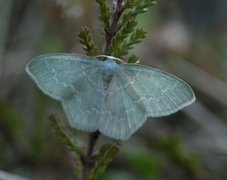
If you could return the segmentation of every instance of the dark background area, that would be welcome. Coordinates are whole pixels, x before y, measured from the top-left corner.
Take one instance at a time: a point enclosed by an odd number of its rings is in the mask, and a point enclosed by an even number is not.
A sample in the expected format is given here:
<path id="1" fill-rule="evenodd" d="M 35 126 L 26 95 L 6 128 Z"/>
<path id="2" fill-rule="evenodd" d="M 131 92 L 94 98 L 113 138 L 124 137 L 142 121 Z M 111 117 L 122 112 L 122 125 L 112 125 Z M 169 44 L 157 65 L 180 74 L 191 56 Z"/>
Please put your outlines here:
<path id="1" fill-rule="evenodd" d="M 148 31 L 146 39 L 132 50 L 140 57 L 140 63 L 165 70 L 178 76 L 190 84 L 195 92 L 197 99 L 195 103 L 179 112 L 167 117 L 154 119 L 150 118 L 147 122 L 129 141 L 123 142 L 120 152 L 106 172 L 100 179 L 113 180 L 161 179 L 165 180 L 226 179 L 227 159 L 227 49 L 227 0 L 171 0 L 160 0 L 157 5 L 152 8 L 146 13 L 138 18 L 141 26 Z M 33 56 L 48 53 L 84 53 L 79 43 L 77 35 L 81 26 L 86 26 L 90 28 L 99 47 L 103 45 L 103 38 L 100 34 L 100 25 L 97 19 L 98 9 L 95 0 L 3 0 L 0 3 L 0 170 L 20 175 L 29 179 L 43 179 L 48 180 L 73 179 L 74 168 L 73 156 L 59 141 L 52 129 L 47 117 L 49 111 L 56 110 L 65 118 L 59 103 L 42 94 L 25 72 L 25 66 Z M 77 131 L 78 140 L 83 146 L 86 141 L 86 133 Z"/>

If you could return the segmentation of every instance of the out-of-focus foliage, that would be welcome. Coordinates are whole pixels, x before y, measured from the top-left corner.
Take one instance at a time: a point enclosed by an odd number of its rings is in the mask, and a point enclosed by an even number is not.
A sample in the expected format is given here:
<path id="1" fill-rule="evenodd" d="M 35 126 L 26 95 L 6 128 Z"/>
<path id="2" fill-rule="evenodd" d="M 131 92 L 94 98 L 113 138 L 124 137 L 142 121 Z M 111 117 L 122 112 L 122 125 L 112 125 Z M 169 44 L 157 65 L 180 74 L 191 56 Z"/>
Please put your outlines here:
<path id="1" fill-rule="evenodd" d="M 195 0 L 188 1 L 176 0 L 172 1 L 164 0 L 159 0 L 156 6 L 144 15 L 138 17 L 138 23 L 147 29 L 147 38 L 129 53 L 137 55 L 131 57 L 130 63 L 136 61 L 138 56 L 141 63 L 166 70 L 177 75 L 188 82 L 193 87 L 198 100 L 190 107 L 172 116 L 158 119 L 153 119 L 149 122 L 134 136 L 128 141 L 123 144 L 123 149 L 106 172 L 100 179 L 162 179 L 166 180 L 173 179 L 226 179 L 227 149 L 226 139 L 227 135 L 227 65 L 226 61 L 227 33 L 226 25 L 227 10 L 227 4 L 225 0 L 203 0 L 199 1 Z M 100 33 L 100 24 L 97 20 L 98 11 L 95 0 L 53 0 L 49 1 L 41 0 L 37 1 L 21 0 L 2 0 L 0 4 L 0 148 L 0 169 L 33 179 L 73 179 L 73 157 L 62 146 L 53 132 L 46 116 L 49 111 L 54 110 L 62 111 L 58 103 L 54 102 L 39 92 L 24 72 L 25 64 L 36 55 L 46 53 L 84 53 L 79 43 L 78 35 L 80 27 L 87 26 L 99 49 L 101 49 L 104 37 Z M 86 138 L 83 133 L 77 131 L 78 143 L 83 146 Z M 125 23 L 130 21 L 130 15 L 125 15 Z M 126 28 L 120 39 L 124 40 L 123 34 L 128 32 Z M 122 28 L 130 25 L 123 23 Z M 95 54 L 98 52 L 89 52 Z"/>

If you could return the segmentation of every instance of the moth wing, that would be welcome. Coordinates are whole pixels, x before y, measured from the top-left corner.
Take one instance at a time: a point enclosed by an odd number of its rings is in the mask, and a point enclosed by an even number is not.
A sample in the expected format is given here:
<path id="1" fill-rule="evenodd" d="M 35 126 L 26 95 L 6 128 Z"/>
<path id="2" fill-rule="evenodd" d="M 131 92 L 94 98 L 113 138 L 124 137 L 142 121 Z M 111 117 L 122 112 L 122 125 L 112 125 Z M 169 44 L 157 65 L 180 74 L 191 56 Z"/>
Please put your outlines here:
<path id="1" fill-rule="evenodd" d="M 35 82 L 42 91 L 46 94 L 55 99 L 60 100 L 70 95 L 76 91 L 73 85 L 74 82 L 79 80 L 83 81 L 84 76 L 98 67 L 99 62 L 94 58 L 89 57 L 80 55 L 62 54 L 50 54 L 34 57 L 31 62 L 25 67 L 27 72 Z"/>
<path id="2" fill-rule="evenodd" d="M 139 95 L 138 103 L 140 102 L 146 106 L 149 116 L 153 117 L 157 117 L 169 115 L 189 105 L 195 101 L 195 96 L 193 91 L 189 85 L 186 82 L 175 76 L 166 72 L 156 69 L 145 66 L 130 64 L 122 64 L 121 68 L 123 72 L 133 79 L 133 83 L 130 83 L 127 89 L 129 93 L 131 88 L 134 92 Z"/>
<path id="3" fill-rule="evenodd" d="M 73 85 L 77 91 L 77 93 L 73 94 L 73 95 L 63 99 L 62 101 L 62 105 L 65 112 L 69 120 L 71 126 L 75 128 L 77 128 L 81 130 L 90 132 L 94 131 L 98 129 L 97 125 L 102 114 L 104 108 L 103 107 L 103 102 L 105 94 L 105 92 L 103 88 L 103 85 L 102 74 L 100 70 L 95 68 L 93 71 L 91 71 L 81 80 L 76 81 Z"/>
<path id="4" fill-rule="evenodd" d="M 72 127 L 87 131 L 93 131 L 97 129 L 97 123 L 99 115 L 102 90 L 100 90 L 101 85 L 102 81 L 101 82 L 100 62 L 93 58 L 85 56 L 78 55 L 62 54 L 55 54 L 53 55 L 49 55 L 39 56 L 35 58 L 27 65 L 26 70 L 42 91 L 53 98 L 61 101 L 64 110 L 71 126 Z"/>
<path id="5" fill-rule="evenodd" d="M 119 71 L 115 74 L 109 87 L 108 98 L 106 105 L 106 108 L 109 114 L 105 119 L 100 119 L 99 126 L 101 131 L 108 136 L 123 140 L 127 139 L 138 129 L 143 125 L 148 117 L 154 117 L 165 116 L 173 113 L 194 102 L 195 98 L 193 91 L 187 83 L 177 77 L 162 71 L 144 66 L 129 64 L 123 64 L 119 66 Z"/>

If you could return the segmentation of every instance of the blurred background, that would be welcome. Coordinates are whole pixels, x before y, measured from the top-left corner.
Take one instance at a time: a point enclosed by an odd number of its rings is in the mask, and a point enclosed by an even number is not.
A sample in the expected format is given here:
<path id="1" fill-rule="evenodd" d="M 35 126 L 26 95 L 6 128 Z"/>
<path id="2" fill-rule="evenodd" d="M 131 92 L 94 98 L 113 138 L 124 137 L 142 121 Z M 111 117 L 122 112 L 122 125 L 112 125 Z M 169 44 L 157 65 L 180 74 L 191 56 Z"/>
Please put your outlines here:
<path id="1" fill-rule="evenodd" d="M 195 92 L 197 99 L 195 103 L 181 111 L 168 117 L 151 119 L 128 141 L 122 143 L 120 152 L 106 172 L 100 179 L 107 180 L 135 180 L 139 179 L 148 180 L 207 180 L 225 180 L 227 176 L 227 61 L 227 0 L 222 0 L 160 0 L 157 5 L 152 8 L 146 13 L 139 17 L 140 26 L 148 31 L 146 39 L 131 51 L 140 57 L 140 63 L 165 70 L 178 76 L 190 84 Z M 100 49 L 103 44 L 103 38 L 100 34 L 100 25 L 97 19 L 98 8 L 94 0 L 0 0 L 0 171 L 16 174 L 27 179 L 46 180 L 74 179 L 74 163 L 72 155 L 59 141 L 52 129 L 47 117 L 48 112 L 56 110 L 65 118 L 59 103 L 42 94 L 25 72 L 25 66 L 33 56 L 48 53 L 84 53 L 79 43 L 77 35 L 81 26 L 87 26 L 91 31 Z M 77 132 L 79 142 L 83 145 L 86 141 L 86 133 Z"/>

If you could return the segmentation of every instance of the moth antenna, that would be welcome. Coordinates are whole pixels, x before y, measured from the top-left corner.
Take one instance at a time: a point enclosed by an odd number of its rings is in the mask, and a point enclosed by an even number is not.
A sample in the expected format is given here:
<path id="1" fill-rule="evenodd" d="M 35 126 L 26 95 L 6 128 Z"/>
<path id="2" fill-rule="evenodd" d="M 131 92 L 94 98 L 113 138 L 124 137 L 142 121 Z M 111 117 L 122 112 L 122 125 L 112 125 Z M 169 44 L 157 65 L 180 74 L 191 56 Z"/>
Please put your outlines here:
<path id="1" fill-rule="evenodd" d="M 118 61 L 124 64 L 126 63 L 122 60 L 113 56 L 103 55 L 98 55 L 94 57 L 98 58 L 99 57 L 112 59 L 116 61 Z"/>

